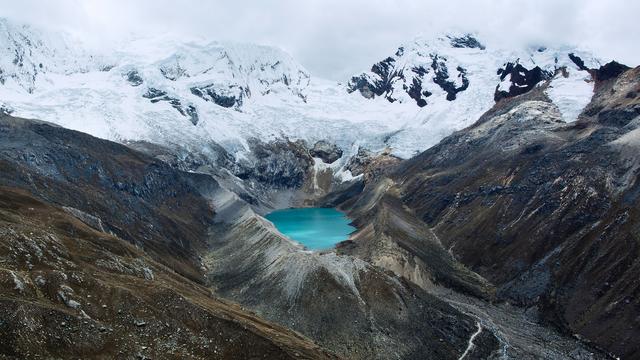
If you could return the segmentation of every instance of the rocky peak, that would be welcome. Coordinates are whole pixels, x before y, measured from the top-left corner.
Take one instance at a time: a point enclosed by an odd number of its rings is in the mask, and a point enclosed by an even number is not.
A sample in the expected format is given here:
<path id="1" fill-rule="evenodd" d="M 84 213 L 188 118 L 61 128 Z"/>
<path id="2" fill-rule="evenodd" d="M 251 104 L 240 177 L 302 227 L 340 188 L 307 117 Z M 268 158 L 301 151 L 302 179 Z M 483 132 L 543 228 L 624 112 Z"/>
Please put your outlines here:
<path id="1" fill-rule="evenodd" d="M 490 93 L 496 102 L 506 98 L 524 94 L 543 82 L 550 80 L 563 71 L 563 76 L 572 80 L 582 80 L 570 73 L 584 71 L 587 76 L 600 66 L 600 62 L 587 52 L 580 52 L 570 47 L 561 47 L 553 49 L 541 46 L 512 49 L 487 48 L 478 38 L 470 34 L 447 35 L 431 38 L 419 38 L 398 48 L 395 54 L 373 65 L 370 71 L 352 77 L 346 89 L 351 93 L 357 91 L 366 98 L 382 97 L 393 103 L 407 103 L 413 102 L 420 107 L 445 108 L 444 102 L 457 100 L 464 93 L 465 102 L 477 103 L 486 101 L 485 97 Z M 614 74 L 621 72 L 612 66 L 609 70 Z"/>
<path id="2" fill-rule="evenodd" d="M 471 34 L 446 35 L 432 39 L 419 38 L 408 44 L 398 48 L 395 54 L 373 65 L 369 72 L 352 77 L 347 87 L 347 91 L 351 93 L 357 90 L 366 98 L 373 98 L 378 95 L 385 98 L 390 102 L 401 102 L 414 101 L 420 107 L 424 107 L 429 103 L 430 97 L 436 93 L 449 101 L 455 100 L 457 94 L 466 90 L 470 84 L 467 74 L 467 67 L 459 61 L 458 56 L 463 55 L 471 51 L 485 51 L 485 46 Z"/>

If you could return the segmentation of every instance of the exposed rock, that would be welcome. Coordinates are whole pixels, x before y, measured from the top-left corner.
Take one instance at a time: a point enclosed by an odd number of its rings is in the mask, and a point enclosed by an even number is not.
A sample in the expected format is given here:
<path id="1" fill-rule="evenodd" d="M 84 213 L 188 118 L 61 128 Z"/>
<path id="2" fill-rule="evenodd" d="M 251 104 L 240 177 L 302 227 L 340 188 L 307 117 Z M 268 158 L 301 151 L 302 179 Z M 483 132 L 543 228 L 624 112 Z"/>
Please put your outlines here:
<path id="1" fill-rule="evenodd" d="M 457 77 L 461 79 L 462 84 L 460 86 L 456 86 L 455 82 L 451 81 L 446 63 L 440 59 L 437 55 L 432 55 L 432 62 L 431 66 L 434 72 L 433 82 L 440 86 L 440 88 L 448 94 L 446 98 L 449 102 L 455 100 L 457 93 L 464 91 L 469 87 L 469 81 L 466 75 L 466 70 L 461 67 L 457 67 L 456 69 L 458 73 Z"/>
<path id="2" fill-rule="evenodd" d="M 218 85 L 213 84 L 205 86 L 190 88 L 191 93 L 207 101 L 211 101 L 220 106 L 228 108 L 242 105 L 245 97 L 249 97 L 250 93 L 249 89 L 240 86 L 232 85 L 226 87 Z"/>
<path id="3" fill-rule="evenodd" d="M 322 140 L 315 143 L 313 147 L 309 151 L 311 156 L 317 158 L 321 158 L 324 162 L 329 164 L 333 163 L 337 160 L 342 157 L 343 151 L 336 145 L 323 140 Z"/>
<path id="4" fill-rule="evenodd" d="M 139 74 L 137 70 L 131 70 L 125 74 L 127 80 L 132 86 L 136 87 L 142 85 L 144 81 L 140 74 Z"/>
<path id="5" fill-rule="evenodd" d="M 373 155 L 373 153 L 365 148 L 359 147 L 356 155 L 351 158 L 347 164 L 345 168 L 350 171 L 352 175 L 357 176 L 363 174 L 365 170 L 365 166 L 370 162 Z"/>
<path id="6" fill-rule="evenodd" d="M 63 206 L 63 210 L 72 215 L 76 217 L 88 225 L 99 231 L 106 232 L 106 231 L 100 218 L 86 213 L 73 207 Z"/>
<path id="7" fill-rule="evenodd" d="M 0 116 L 3 115 L 11 115 L 14 111 L 15 110 L 11 107 L 5 104 L 0 104 Z"/>
<path id="8" fill-rule="evenodd" d="M 494 99 L 497 102 L 503 99 L 512 97 L 524 94 L 530 91 L 537 85 L 542 82 L 551 78 L 553 74 L 543 70 L 538 65 L 531 69 L 527 69 L 518 62 L 513 63 L 509 62 L 503 68 L 499 69 L 497 73 L 500 77 L 502 83 L 496 87 Z"/>
<path id="9" fill-rule="evenodd" d="M 598 81 L 605 81 L 611 79 L 617 78 L 619 76 L 623 73 L 630 69 L 628 66 L 619 63 L 615 61 L 606 64 L 602 66 L 598 69 L 593 69 L 594 78 Z"/>
<path id="10" fill-rule="evenodd" d="M 277 189 L 291 188 L 298 188 L 302 186 L 307 175 L 313 166 L 313 160 L 306 148 L 306 144 L 302 141 L 291 141 L 287 139 L 277 140 L 267 143 L 262 142 L 257 139 L 250 139 L 249 144 L 251 149 L 251 153 L 249 158 L 245 160 L 241 160 L 236 175 L 242 179 L 248 179 L 255 180 L 261 183 Z"/>
<path id="11" fill-rule="evenodd" d="M 392 95 L 392 82 L 397 78 L 402 78 L 403 76 L 402 71 L 394 69 L 395 58 L 389 57 L 373 65 L 370 71 L 379 77 L 375 80 L 365 74 L 352 77 L 347 86 L 349 92 L 359 90 L 362 95 L 367 98 L 372 98 L 375 96 L 385 96 L 390 102 L 394 102 L 395 100 Z"/>
<path id="12" fill-rule="evenodd" d="M 460 65 L 452 65 L 447 56 L 439 56 L 437 46 L 443 46 L 460 49 L 465 48 L 485 49 L 471 34 L 459 37 L 448 36 L 435 40 L 436 45 L 432 50 L 429 43 L 424 45 L 427 50 L 419 49 L 415 43 L 409 54 L 404 47 L 400 47 L 393 56 L 385 59 L 373 65 L 369 73 L 365 73 L 352 77 L 347 86 L 347 92 L 353 92 L 357 90 L 366 98 L 372 98 L 376 96 L 383 96 L 390 102 L 405 101 L 407 96 L 415 101 L 420 108 L 428 105 L 427 98 L 434 94 L 427 89 L 434 85 L 442 89 L 446 94 L 446 100 L 451 101 L 455 100 L 458 93 L 467 90 L 470 84 L 466 69 Z M 453 74 L 449 67 L 455 67 L 457 73 Z M 434 76 L 428 76 L 432 71 Z"/>
<path id="13" fill-rule="evenodd" d="M 183 116 L 187 117 L 188 116 L 191 122 L 194 126 L 198 124 L 199 120 L 199 116 L 196 108 L 192 105 L 188 105 L 184 107 L 181 101 L 177 98 L 169 96 L 166 91 L 161 90 L 153 88 L 149 88 L 146 93 L 141 96 L 150 99 L 150 103 L 167 102 Z"/>
<path id="14" fill-rule="evenodd" d="M 401 159 L 393 155 L 388 149 L 376 154 L 364 148 L 359 148 L 357 154 L 350 159 L 345 168 L 351 172 L 353 176 L 363 175 L 366 183 L 377 179 L 381 176 L 392 171 L 401 161 Z"/>
<path id="15" fill-rule="evenodd" d="M 154 88 L 148 88 L 147 92 L 141 96 L 145 98 L 149 99 L 154 103 L 161 100 L 153 100 L 167 95 L 167 92 Z"/>
<path id="16" fill-rule="evenodd" d="M 585 65 L 585 64 L 584 60 L 577 56 L 573 53 L 568 54 L 569 58 L 573 61 L 572 62 L 580 69 L 578 70 L 587 71 L 589 70 Z"/>
<path id="17" fill-rule="evenodd" d="M 194 172 L 203 172 L 205 167 L 210 170 L 219 169 L 227 169 L 231 171 L 235 170 L 235 158 L 220 145 L 214 142 L 210 142 L 204 146 L 201 146 L 196 149 L 191 149 L 186 146 L 175 146 L 171 148 L 143 141 L 126 142 L 127 146 L 153 157 L 181 171 Z"/>
<path id="18" fill-rule="evenodd" d="M 448 36 L 451 42 L 451 46 L 458 48 L 476 48 L 481 50 L 485 50 L 487 48 L 477 40 L 474 36 L 470 34 L 466 34 L 466 35 L 459 37 L 452 36 Z"/>
<path id="19" fill-rule="evenodd" d="M 189 115 L 191 121 L 193 125 L 197 125 L 199 121 L 199 116 L 196 108 L 192 105 L 188 105 L 185 110 L 186 114 Z"/>

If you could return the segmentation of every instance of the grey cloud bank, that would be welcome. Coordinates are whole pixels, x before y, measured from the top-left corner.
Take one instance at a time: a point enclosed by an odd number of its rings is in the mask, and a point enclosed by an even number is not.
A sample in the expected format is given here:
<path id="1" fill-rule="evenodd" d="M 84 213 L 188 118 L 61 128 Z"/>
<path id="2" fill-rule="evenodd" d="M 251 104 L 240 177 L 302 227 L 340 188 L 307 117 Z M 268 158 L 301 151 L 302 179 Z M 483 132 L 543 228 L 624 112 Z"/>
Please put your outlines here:
<path id="1" fill-rule="evenodd" d="M 22 0 L 0 0 L 0 15 L 54 29 L 64 29 L 78 34 L 98 46 L 119 41 L 132 35 L 143 36 L 166 35 L 178 37 L 251 42 L 278 46 L 289 52 L 315 75 L 343 81 L 351 75 L 366 69 L 374 62 L 394 51 L 396 47 L 420 34 L 427 35 L 451 30 L 476 32 L 490 46 L 521 46 L 527 44 L 573 44 L 590 49 L 606 60 L 614 59 L 632 65 L 640 64 L 640 50 L 637 39 L 637 17 L 640 12 L 640 1 L 605 0 L 555 0 L 530 0 L 424 1 L 337 0 L 315 1 L 186 1 L 150 0 L 130 1 L 68 0 L 48 1 Z"/>

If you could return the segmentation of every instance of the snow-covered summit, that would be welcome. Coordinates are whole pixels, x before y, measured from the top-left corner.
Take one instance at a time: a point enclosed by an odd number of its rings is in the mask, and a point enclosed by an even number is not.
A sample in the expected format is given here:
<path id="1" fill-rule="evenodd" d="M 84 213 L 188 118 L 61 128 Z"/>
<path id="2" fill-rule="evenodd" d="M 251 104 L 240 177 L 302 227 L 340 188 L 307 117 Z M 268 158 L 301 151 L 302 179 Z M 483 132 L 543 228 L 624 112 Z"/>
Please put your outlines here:
<path id="1" fill-rule="evenodd" d="M 348 84 L 348 92 L 359 91 L 365 98 L 384 97 L 390 102 L 414 102 L 421 108 L 445 98 L 448 102 L 456 100 L 460 93 L 467 91 L 475 93 L 474 97 L 480 96 L 479 91 L 495 90 L 494 97 L 496 101 L 503 97 L 509 96 L 511 85 L 522 89 L 553 77 L 560 68 L 581 71 L 580 66 L 587 68 L 596 68 L 600 66 L 599 62 L 588 53 L 578 51 L 570 46 L 551 50 L 544 47 L 530 47 L 514 50 L 488 48 L 473 34 L 447 34 L 433 37 L 419 37 L 399 47 L 394 54 L 373 65 L 370 71 L 353 77 Z M 500 78 L 501 86 L 496 87 L 496 73 Z"/>
<path id="2" fill-rule="evenodd" d="M 69 35 L 64 33 L 51 33 L 26 24 L 17 23 L 4 18 L 0 18 L 0 47 L 2 51 L 0 55 L 0 84 L 4 85 L 11 81 L 28 92 L 33 92 L 40 74 L 47 73 L 68 74 L 101 70 L 107 70 L 110 66 L 104 58 L 87 52 L 78 42 Z"/>
<path id="3" fill-rule="evenodd" d="M 567 48 L 553 50 L 544 48 L 509 50 L 490 48 L 474 35 L 462 34 L 420 37 L 403 45 L 392 55 L 373 65 L 370 71 L 354 77 L 347 86 L 314 77 L 288 54 L 280 49 L 260 45 L 167 39 L 137 39 L 114 50 L 92 51 L 68 35 L 43 31 L 27 25 L 19 25 L 0 19 L 0 43 L 8 50 L 0 53 L 0 105 L 20 116 L 42 119 L 115 141 L 144 140 L 203 152 L 214 141 L 236 155 L 247 150 L 249 137 L 267 140 L 285 137 L 313 142 L 323 140 L 337 144 L 348 154 L 361 146 L 374 150 L 390 147 L 396 155 L 408 157 L 433 145 L 449 134 L 473 123 L 503 95 L 510 96 L 529 86 L 538 86 L 538 79 L 552 80 L 549 94 L 569 120 L 574 119 L 590 98 L 592 89 L 588 73 L 579 67 L 595 67 L 595 60 L 587 54 Z"/>
<path id="4" fill-rule="evenodd" d="M 548 79 L 552 82 L 550 87 L 552 96 L 561 101 L 558 105 L 565 108 L 568 122 L 574 120 L 591 96 L 590 74 L 587 70 L 601 66 L 600 61 L 587 52 L 568 46 L 551 49 L 539 46 L 528 46 L 517 49 L 504 49 L 488 47 L 474 34 L 451 33 L 429 37 L 421 36 L 399 47 L 394 53 L 371 67 L 370 71 L 352 77 L 347 86 L 347 91 L 358 93 L 369 99 L 380 97 L 392 103 L 413 103 L 424 110 L 423 122 L 437 123 L 438 127 L 449 121 L 467 125 L 476 119 L 495 101 L 524 93 Z M 560 99 L 566 94 L 569 98 Z"/>
<path id="5" fill-rule="evenodd" d="M 136 47 L 123 57 L 130 57 L 133 65 L 129 65 L 137 82 L 147 80 L 151 87 L 187 88 L 194 95 L 223 107 L 241 107 L 243 103 L 255 96 L 263 96 L 273 93 L 291 95 L 304 99 L 304 91 L 309 84 L 310 74 L 288 54 L 277 48 L 250 44 L 226 43 L 211 42 L 205 43 L 188 42 L 176 44 L 175 48 L 156 59 L 148 59 L 148 63 L 140 63 L 135 60 L 145 57 L 144 53 L 139 53 L 149 45 Z"/>

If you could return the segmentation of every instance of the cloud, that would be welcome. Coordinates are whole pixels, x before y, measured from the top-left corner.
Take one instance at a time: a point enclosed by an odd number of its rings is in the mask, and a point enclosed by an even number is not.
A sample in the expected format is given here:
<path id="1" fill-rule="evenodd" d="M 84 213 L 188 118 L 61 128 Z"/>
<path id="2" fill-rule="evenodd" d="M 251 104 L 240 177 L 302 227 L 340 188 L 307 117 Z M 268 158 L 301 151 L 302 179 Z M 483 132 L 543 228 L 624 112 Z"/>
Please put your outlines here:
<path id="1" fill-rule="evenodd" d="M 0 15 L 56 29 L 60 28 L 80 35 L 97 44 L 123 39 L 133 34 L 152 36 L 159 34 L 181 37 L 195 37 L 217 40 L 252 42 L 278 46 L 289 52 L 316 75 L 343 81 L 352 74 L 363 70 L 418 34 L 428 34 L 452 30 L 478 32 L 484 41 L 494 46 L 519 46 L 532 43 L 549 45 L 572 44 L 589 48 L 605 59 L 616 59 L 634 66 L 640 63 L 640 49 L 637 45 L 635 22 L 640 10 L 640 2 L 624 0 L 452 0 L 448 1 L 422 0 L 332 0 L 214 1 L 184 0 L 179 2 L 166 0 L 60 0 L 52 1 L 24 0 L 0 0 Z"/>

